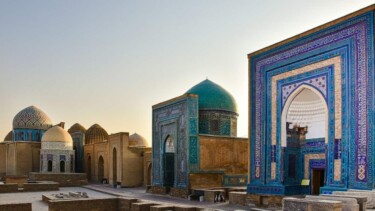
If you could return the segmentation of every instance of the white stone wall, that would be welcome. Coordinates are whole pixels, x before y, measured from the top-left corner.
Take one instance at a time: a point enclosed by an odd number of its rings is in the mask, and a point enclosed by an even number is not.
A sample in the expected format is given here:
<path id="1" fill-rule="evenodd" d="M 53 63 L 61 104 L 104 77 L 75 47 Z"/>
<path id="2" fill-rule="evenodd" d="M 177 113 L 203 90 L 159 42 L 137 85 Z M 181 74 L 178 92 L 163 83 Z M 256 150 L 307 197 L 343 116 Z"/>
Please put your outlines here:
<path id="1" fill-rule="evenodd" d="M 50 142 L 44 141 L 40 143 L 42 144 L 41 147 L 42 149 L 46 149 L 57 150 L 55 149 L 64 150 L 73 150 L 73 144 L 68 142 Z"/>
<path id="2" fill-rule="evenodd" d="M 74 154 L 74 150 L 61 150 L 45 149 L 41 149 L 40 153 L 41 157 L 40 166 L 41 164 L 40 171 L 43 173 L 61 173 L 63 172 L 60 172 L 60 155 L 65 155 L 65 171 L 64 173 L 68 173 L 75 172 L 75 168 L 74 164 L 75 164 L 74 160 L 75 158 Z M 48 172 L 48 155 L 52 155 L 52 171 Z M 73 165 L 73 171 L 71 171 L 71 162 Z M 72 163 L 71 161 L 71 156 L 73 159 Z"/>

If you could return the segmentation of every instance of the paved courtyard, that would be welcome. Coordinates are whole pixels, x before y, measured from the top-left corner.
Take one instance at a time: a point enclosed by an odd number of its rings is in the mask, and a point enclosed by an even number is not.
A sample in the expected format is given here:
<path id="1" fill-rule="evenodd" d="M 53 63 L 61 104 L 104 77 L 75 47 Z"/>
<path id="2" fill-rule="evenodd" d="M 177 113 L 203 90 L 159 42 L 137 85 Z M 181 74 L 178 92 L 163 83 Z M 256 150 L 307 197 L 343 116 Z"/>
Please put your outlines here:
<path id="1" fill-rule="evenodd" d="M 61 187 L 59 191 L 50 191 L 32 192 L 10 193 L 4 193 L 0 194 L 0 203 L 32 203 L 32 210 L 35 211 L 48 211 L 48 207 L 47 203 L 43 202 L 42 199 L 42 195 L 45 194 L 65 193 L 72 192 L 87 192 L 90 198 L 110 198 L 114 196 L 112 195 L 111 195 L 96 191 L 88 189 L 81 187 L 65 187 L 67 188 L 62 188 Z"/>
<path id="2" fill-rule="evenodd" d="M 145 188 L 126 188 L 116 189 L 109 185 L 91 184 L 84 187 L 68 187 L 62 188 L 58 191 L 25 192 L 17 193 L 6 193 L 0 194 L 0 203 L 32 203 L 32 209 L 36 211 L 48 211 L 48 204 L 42 201 L 42 195 L 45 194 L 67 193 L 70 192 L 86 192 L 90 198 L 109 198 L 119 196 L 134 198 L 152 201 L 159 203 L 180 205 L 195 206 L 209 209 L 218 210 L 250 210 L 250 208 L 242 206 L 234 205 L 229 205 L 228 202 L 224 203 L 218 203 L 216 204 L 207 202 L 191 201 L 184 199 L 177 198 L 171 197 L 167 195 L 160 195 L 150 194 L 145 192 Z"/>

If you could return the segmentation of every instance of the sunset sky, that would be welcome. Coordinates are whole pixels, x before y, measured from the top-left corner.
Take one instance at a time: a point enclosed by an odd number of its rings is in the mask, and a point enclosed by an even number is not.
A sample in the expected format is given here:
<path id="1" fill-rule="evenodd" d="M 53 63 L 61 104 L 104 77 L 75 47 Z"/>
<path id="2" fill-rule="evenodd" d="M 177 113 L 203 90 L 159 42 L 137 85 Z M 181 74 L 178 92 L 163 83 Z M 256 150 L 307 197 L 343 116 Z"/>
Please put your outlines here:
<path id="1" fill-rule="evenodd" d="M 23 1 L 12 1 L 0 0 L 0 142 L 12 128 L 13 117 L 22 109 L 31 105 L 39 107 L 50 116 L 54 124 L 66 121 L 66 130 L 77 121 L 87 128 L 97 122 L 110 133 L 125 132 L 142 134 L 151 144 L 151 119 L 152 105 L 180 95 L 196 84 L 207 78 L 227 89 L 236 98 L 239 110 L 238 135 L 247 138 L 248 95 L 247 84 L 247 54 L 350 13 L 374 3 L 374 0 L 300 0 L 290 1 L 273 0 L 171 0 L 101 1 L 97 0 Z"/>

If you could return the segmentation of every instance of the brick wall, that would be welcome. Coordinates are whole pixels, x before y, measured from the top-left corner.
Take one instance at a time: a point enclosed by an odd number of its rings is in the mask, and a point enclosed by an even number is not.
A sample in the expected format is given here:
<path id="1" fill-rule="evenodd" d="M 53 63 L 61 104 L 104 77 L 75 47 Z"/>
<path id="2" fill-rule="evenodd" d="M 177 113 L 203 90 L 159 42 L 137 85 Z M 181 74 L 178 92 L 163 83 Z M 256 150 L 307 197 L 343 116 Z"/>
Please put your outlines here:
<path id="1" fill-rule="evenodd" d="M 23 185 L 24 191 L 46 191 L 59 190 L 59 183 L 51 182 L 49 183 L 24 183 Z"/>
<path id="2" fill-rule="evenodd" d="M 32 210 L 32 204 L 30 203 L 18 203 L 16 204 L 0 204 L 0 211 L 30 211 Z"/>
<path id="3" fill-rule="evenodd" d="M 6 193 L 17 192 L 18 190 L 18 184 L 12 183 L 14 184 L 0 184 L 0 193 Z"/>
<path id="4" fill-rule="evenodd" d="M 79 186 L 87 185 L 88 184 L 86 174 L 84 173 L 66 173 L 62 174 L 54 173 L 44 173 L 30 172 L 29 175 L 30 180 L 35 181 L 51 181 L 56 182 L 60 184 L 60 187 Z"/>
<path id="5" fill-rule="evenodd" d="M 92 199 L 70 200 L 54 200 L 49 202 L 49 211 L 59 211 L 72 210 L 89 211 L 93 210 L 98 211 L 118 210 L 118 199 L 116 198 L 110 198 L 106 199 Z"/>
<path id="6" fill-rule="evenodd" d="M 179 188 L 171 188 L 170 191 L 170 196 L 182 198 L 188 198 L 188 196 L 190 193 L 191 192 L 187 189 Z"/>

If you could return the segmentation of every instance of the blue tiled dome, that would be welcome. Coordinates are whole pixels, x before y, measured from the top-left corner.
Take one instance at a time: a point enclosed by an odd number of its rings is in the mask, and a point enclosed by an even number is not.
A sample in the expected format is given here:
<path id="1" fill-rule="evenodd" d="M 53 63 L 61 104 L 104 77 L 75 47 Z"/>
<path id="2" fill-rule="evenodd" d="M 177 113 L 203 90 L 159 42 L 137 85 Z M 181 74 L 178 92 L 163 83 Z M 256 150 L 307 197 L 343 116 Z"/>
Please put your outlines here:
<path id="1" fill-rule="evenodd" d="M 52 122 L 48 115 L 45 113 L 40 109 L 34 106 L 30 106 L 22 110 L 14 117 L 13 122 L 13 128 L 16 129 L 40 129 L 45 130 L 49 129 L 52 125 Z"/>
<path id="2" fill-rule="evenodd" d="M 227 91 L 223 88 L 217 84 L 207 79 L 206 79 L 193 87 L 186 92 L 187 93 L 194 94 L 198 95 L 199 103 L 199 110 L 220 110 L 229 111 L 237 113 L 237 105 L 233 96 Z"/>

